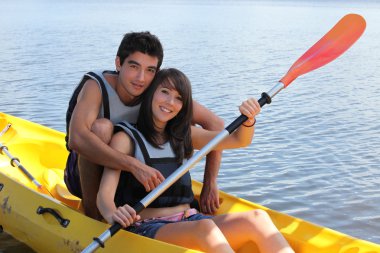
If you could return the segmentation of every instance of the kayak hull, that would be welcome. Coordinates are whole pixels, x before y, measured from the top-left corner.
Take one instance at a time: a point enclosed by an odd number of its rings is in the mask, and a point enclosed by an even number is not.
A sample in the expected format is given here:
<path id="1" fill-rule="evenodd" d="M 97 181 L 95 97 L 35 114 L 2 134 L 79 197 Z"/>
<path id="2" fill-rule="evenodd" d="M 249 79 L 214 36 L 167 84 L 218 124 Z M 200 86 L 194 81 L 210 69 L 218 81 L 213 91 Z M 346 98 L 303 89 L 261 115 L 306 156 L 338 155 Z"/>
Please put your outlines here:
<path id="1" fill-rule="evenodd" d="M 0 155 L 0 225 L 6 232 L 27 245 L 37 252 L 80 252 L 97 236 L 103 233 L 110 225 L 94 220 L 84 215 L 80 207 L 80 200 L 70 194 L 65 187 L 63 180 L 63 171 L 68 153 L 65 148 L 64 134 L 55 130 L 0 112 L 0 132 L 7 124 L 12 123 L 11 128 L 1 137 L 0 142 L 7 147 L 12 155 L 19 158 L 22 165 L 43 185 L 49 190 L 50 194 L 42 193 L 18 168 L 11 165 L 8 158 L 4 153 Z M 272 219 L 296 252 L 343 253 L 380 253 L 380 245 L 348 236 L 342 233 L 278 212 L 248 201 L 233 196 L 221 191 L 220 193 L 221 207 L 217 214 L 240 212 L 255 209 L 262 209 L 268 212 Z M 192 250 L 150 239 L 121 230 L 105 243 L 105 248 L 99 248 L 97 252 L 166 252 L 170 253 L 197 252 Z M 236 252 L 242 253 L 249 252 L 258 252 L 256 246 L 252 243 L 248 243 Z M 202 186 L 200 182 L 193 181 L 193 191 L 198 199 Z"/>

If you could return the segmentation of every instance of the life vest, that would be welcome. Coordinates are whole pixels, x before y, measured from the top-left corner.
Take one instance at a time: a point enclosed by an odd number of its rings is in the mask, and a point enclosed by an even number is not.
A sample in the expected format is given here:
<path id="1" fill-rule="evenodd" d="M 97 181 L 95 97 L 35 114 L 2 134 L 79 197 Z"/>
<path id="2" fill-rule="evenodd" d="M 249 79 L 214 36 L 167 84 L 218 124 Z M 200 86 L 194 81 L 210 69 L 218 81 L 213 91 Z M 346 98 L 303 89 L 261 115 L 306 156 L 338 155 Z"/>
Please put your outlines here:
<path id="1" fill-rule="evenodd" d="M 133 140 L 135 145 L 134 157 L 140 161 L 160 171 L 165 178 L 166 178 L 176 170 L 181 164 L 176 161 L 174 153 L 169 141 L 162 145 L 162 149 L 156 148 L 151 145 L 137 129 L 127 122 L 121 122 L 115 126 L 116 130 L 121 129 L 125 131 Z M 151 207 L 168 207 L 183 204 L 190 204 L 194 199 L 194 195 L 191 186 L 191 177 L 189 171 L 177 181 L 148 206 Z M 130 172 L 122 171 L 115 197 L 116 206 L 121 206 L 127 204 L 133 206 L 148 194 L 142 184 L 136 180 L 134 176 Z"/>
<path id="2" fill-rule="evenodd" d="M 95 80 L 98 84 L 101 91 L 102 97 L 102 105 L 99 113 L 98 118 L 105 118 L 111 120 L 115 124 L 124 120 L 134 123 L 136 122 L 141 103 L 133 106 L 127 106 L 123 104 L 118 95 L 112 86 L 108 83 L 103 74 L 105 73 L 117 75 L 117 72 L 113 71 L 98 71 L 94 72 L 89 72 L 85 74 L 80 82 L 75 89 L 69 102 L 68 108 L 66 114 L 66 135 L 65 139 L 67 148 L 69 148 L 67 144 L 69 136 L 69 127 L 73 111 L 77 103 L 77 99 L 79 94 L 87 80 L 91 79 Z"/>

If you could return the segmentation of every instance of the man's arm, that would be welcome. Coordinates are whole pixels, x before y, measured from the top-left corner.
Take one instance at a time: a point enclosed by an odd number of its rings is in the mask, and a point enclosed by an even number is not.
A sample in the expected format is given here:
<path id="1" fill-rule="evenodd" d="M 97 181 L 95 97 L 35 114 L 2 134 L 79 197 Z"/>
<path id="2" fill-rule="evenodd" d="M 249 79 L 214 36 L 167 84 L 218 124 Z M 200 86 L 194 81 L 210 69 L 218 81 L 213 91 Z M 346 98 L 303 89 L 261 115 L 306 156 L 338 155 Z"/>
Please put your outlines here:
<path id="1" fill-rule="evenodd" d="M 216 212 L 219 207 L 219 195 L 218 191 L 217 178 L 221 161 L 222 155 L 222 151 L 212 151 L 207 155 L 206 160 L 204 176 L 203 183 L 204 183 L 201 194 L 200 199 L 200 207 L 202 212 L 212 214 Z M 223 130 L 224 126 L 224 121 L 219 117 L 209 110 L 200 104 L 193 100 L 194 115 L 193 116 L 193 123 L 197 124 L 208 130 L 219 131 Z"/>
<path id="2" fill-rule="evenodd" d="M 69 147 L 95 164 L 99 164 L 107 167 L 129 171 L 143 184 L 147 191 L 154 189 L 164 178 L 160 172 L 140 162 L 134 158 L 117 151 L 113 149 L 102 141 L 99 137 L 94 134 L 91 130 L 92 125 L 95 121 L 99 113 L 102 99 L 101 93 L 97 84 L 94 80 L 88 80 L 79 94 L 77 104 L 73 112 L 69 128 Z"/>

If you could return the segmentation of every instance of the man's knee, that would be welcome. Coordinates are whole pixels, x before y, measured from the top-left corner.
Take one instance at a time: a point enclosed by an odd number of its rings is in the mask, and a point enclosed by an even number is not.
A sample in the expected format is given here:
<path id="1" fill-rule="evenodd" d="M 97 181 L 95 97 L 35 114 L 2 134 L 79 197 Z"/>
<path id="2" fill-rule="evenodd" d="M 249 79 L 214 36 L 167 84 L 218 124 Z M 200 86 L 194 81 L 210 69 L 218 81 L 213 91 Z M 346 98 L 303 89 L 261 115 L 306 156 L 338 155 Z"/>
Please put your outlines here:
<path id="1" fill-rule="evenodd" d="M 91 131 L 101 139 L 104 143 L 108 144 L 111 140 L 113 132 L 113 123 L 109 120 L 104 118 L 100 118 L 100 119 L 95 120 L 91 127 Z"/>

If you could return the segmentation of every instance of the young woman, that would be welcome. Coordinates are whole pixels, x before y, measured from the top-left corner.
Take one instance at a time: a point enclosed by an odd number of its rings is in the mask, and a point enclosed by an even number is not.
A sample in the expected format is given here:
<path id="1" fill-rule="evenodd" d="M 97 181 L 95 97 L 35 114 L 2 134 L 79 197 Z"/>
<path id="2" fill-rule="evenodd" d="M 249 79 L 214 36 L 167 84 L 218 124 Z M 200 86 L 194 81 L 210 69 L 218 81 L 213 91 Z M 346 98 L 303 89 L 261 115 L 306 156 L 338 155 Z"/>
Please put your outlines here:
<path id="1" fill-rule="evenodd" d="M 206 216 L 189 207 L 194 198 L 191 186 L 191 180 L 189 171 L 183 176 L 138 215 L 131 207 L 148 194 L 143 186 L 130 173 L 106 168 L 103 173 L 97 199 L 98 208 L 106 221 L 110 223 L 118 222 L 129 231 L 155 239 L 206 252 L 232 252 L 251 240 L 255 242 L 261 252 L 293 252 L 289 245 L 275 226 L 265 211 L 259 210 L 215 216 Z M 139 160 L 159 170 L 165 178 L 169 175 L 192 155 L 194 149 L 200 149 L 219 133 L 191 126 L 192 113 L 192 99 L 190 82 L 183 73 L 175 69 L 164 69 L 158 72 L 147 92 L 142 104 L 136 126 L 123 122 L 116 126 L 120 131 L 113 136 L 110 145 L 116 150 L 134 156 Z M 247 116 L 248 120 L 232 134 L 219 144 L 215 149 L 227 149 L 248 146 L 251 142 L 254 132 L 255 117 L 260 111 L 260 106 L 255 99 L 247 99 L 239 108 L 241 113 Z"/>

